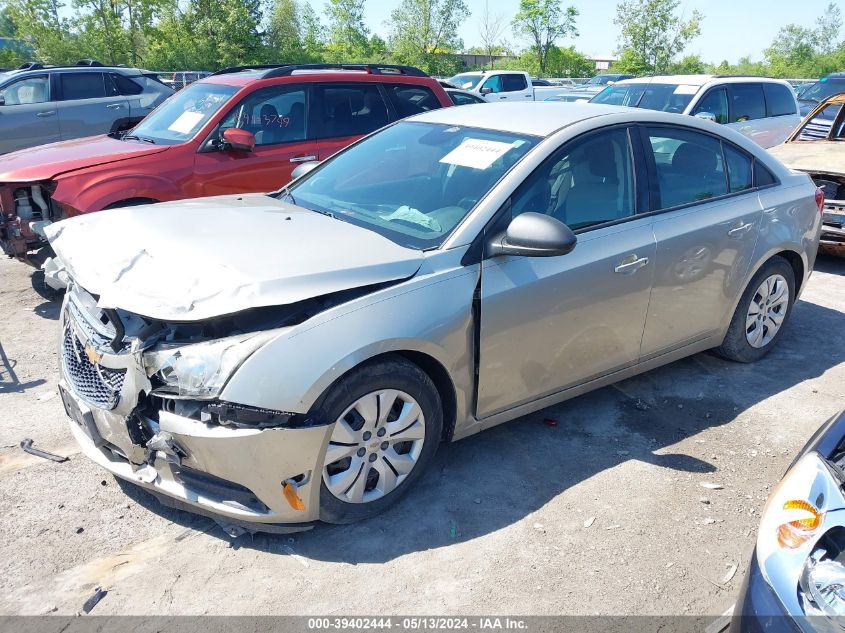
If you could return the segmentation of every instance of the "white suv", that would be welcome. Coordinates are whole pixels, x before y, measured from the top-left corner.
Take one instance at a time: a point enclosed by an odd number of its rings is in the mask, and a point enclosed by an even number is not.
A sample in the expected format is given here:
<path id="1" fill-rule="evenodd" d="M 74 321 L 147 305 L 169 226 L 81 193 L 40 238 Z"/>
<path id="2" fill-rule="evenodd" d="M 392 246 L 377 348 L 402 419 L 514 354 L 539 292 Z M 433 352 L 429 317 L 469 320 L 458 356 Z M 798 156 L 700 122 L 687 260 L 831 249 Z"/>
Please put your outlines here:
<path id="1" fill-rule="evenodd" d="M 606 88 L 592 99 L 591 103 L 628 106 L 691 115 L 728 125 L 766 148 L 781 144 L 801 120 L 794 92 L 787 82 L 770 78 L 709 75 L 677 75 L 639 78 L 621 81 Z"/>

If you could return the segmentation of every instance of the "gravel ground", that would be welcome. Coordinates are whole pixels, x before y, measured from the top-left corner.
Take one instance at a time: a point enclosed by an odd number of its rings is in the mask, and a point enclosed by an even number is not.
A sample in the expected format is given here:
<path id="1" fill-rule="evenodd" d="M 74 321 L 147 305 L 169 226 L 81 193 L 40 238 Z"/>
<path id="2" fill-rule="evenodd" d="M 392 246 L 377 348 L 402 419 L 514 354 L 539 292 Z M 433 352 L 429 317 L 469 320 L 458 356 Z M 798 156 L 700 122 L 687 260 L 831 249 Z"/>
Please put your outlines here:
<path id="1" fill-rule="evenodd" d="M 510 614 L 719 615 L 732 605 L 747 566 L 764 500 L 796 452 L 820 423 L 843 407 L 845 396 L 845 259 L 821 258 L 779 347 L 758 365 L 734 365 L 707 354 L 698 355 L 496 428 L 442 449 L 419 487 L 387 514 L 353 526 L 322 526 L 296 536 L 243 536 L 233 543 L 210 520 L 165 508 L 145 493 L 122 484 L 79 455 L 70 436 L 57 392 L 57 305 L 33 291 L 29 268 L 10 260 L 0 260 L 0 265 L 0 462 L 0 561 L 0 614 L 75 614 L 97 586 L 109 590 L 94 614 Z M 71 457 L 61 465 L 26 455 L 17 445 L 28 436 L 43 448 Z M 721 490 L 705 489 L 704 483 L 721 484 Z"/>

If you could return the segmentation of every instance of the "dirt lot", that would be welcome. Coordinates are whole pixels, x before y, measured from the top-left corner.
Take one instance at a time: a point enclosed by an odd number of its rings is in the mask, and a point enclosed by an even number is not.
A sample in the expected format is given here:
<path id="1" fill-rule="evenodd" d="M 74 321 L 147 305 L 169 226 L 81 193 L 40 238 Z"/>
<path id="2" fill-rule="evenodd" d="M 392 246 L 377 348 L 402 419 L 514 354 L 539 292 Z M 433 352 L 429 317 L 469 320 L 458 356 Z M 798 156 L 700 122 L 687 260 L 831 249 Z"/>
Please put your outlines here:
<path id="1" fill-rule="evenodd" d="M 720 614 L 732 605 L 747 565 L 764 499 L 798 449 L 821 422 L 845 406 L 845 260 L 821 259 L 779 347 L 760 364 L 742 367 L 704 353 L 443 448 L 421 486 L 385 516 L 351 526 L 323 526 L 295 536 L 243 536 L 233 544 L 211 520 L 167 509 L 146 494 L 121 485 L 75 451 L 57 393 L 56 322 L 59 306 L 40 297 L 31 286 L 29 268 L 8 260 L 0 261 L 0 485 L 0 561 L 0 614 L 76 613 L 98 585 L 109 591 L 93 613 L 102 614 Z M 60 465 L 24 454 L 17 445 L 25 438 L 72 459 Z M 706 482 L 722 484 L 723 490 L 706 490 Z M 545 425 L 544 418 L 558 419 L 558 426 Z"/>

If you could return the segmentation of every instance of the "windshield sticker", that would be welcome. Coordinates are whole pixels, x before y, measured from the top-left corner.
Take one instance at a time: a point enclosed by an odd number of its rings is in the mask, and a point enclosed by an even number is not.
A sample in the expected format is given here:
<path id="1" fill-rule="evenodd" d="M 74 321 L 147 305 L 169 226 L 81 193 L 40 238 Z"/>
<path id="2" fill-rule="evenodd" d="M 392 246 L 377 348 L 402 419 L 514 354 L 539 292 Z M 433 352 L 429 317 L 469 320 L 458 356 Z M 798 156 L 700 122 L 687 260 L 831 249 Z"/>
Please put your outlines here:
<path id="1" fill-rule="evenodd" d="M 484 170 L 489 168 L 494 162 L 514 147 L 512 143 L 508 143 L 479 139 L 467 138 L 459 146 L 438 161 L 444 164 L 467 167 Z"/>
<path id="2" fill-rule="evenodd" d="M 685 95 L 693 95 L 697 93 L 700 87 L 693 85 L 679 85 L 674 89 L 674 94 Z"/>
<path id="3" fill-rule="evenodd" d="M 197 124 L 206 116 L 200 112 L 194 112 L 188 111 L 181 114 L 167 129 L 174 132 L 182 134 L 189 134 Z"/>

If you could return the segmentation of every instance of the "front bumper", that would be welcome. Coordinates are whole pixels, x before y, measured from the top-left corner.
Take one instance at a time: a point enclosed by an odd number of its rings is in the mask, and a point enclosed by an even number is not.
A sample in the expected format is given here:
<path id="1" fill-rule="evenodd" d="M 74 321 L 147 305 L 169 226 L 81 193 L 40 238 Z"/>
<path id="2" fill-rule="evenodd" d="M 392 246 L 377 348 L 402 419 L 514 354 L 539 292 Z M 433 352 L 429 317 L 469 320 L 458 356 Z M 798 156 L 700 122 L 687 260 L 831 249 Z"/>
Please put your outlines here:
<path id="1" fill-rule="evenodd" d="M 755 549 L 751 558 L 751 562 L 738 596 L 728 633 L 800 633 L 801 630 L 779 600 L 773 588 L 767 583 L 760 570 Z"/>
<path id="2" fill-rule="evenodd" d="M 79 325 L 69 314 L 67 297 L 62 319 L 61 379 L 59 390 L 70 420 L 70 428 L 83 453 L 108 471 L 153 493 L 169 504 L 252 530 L 273 532 L 302 530 L 318 519 L 322 464 L 332 425 L 260 428 L 235 428 L 198 420 L 161 410 L 153 423 L 154 437 L 148 441 L 139 439 L 136 416 L 150 384 L 141 367 L 140 356 L 127 350 L 109 354 L 99 347 L 91 354 L 92 337 L 89 327 Z M 304 510 L 296 510 L 283 493 L 286 482 L 291 485 L 305 506 Z M 103 376 L 105 385 L 114 388 L 113 398 L 104 397 L 90 385 Z M 79 342 L 79 347 L 67 343 L 69 335 Z M 84 348 L 71 359 L 66 356 Z"/>

